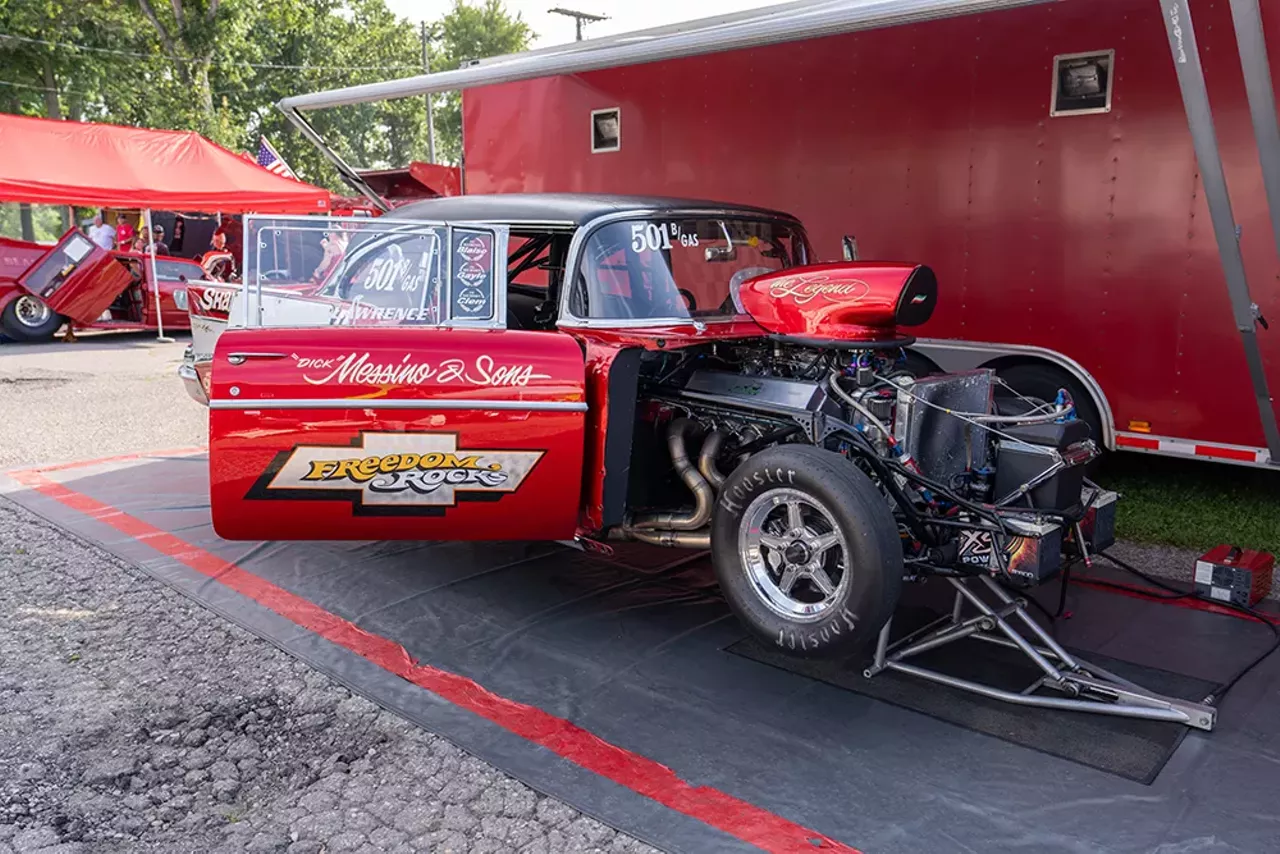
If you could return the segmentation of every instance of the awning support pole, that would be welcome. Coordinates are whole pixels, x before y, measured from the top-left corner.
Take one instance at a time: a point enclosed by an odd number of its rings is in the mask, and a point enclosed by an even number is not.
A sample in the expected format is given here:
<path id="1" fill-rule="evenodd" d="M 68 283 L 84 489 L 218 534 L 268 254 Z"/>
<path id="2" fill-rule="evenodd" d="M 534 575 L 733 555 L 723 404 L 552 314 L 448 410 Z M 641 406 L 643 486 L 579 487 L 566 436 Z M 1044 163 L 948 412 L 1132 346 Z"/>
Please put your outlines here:
<path id="1" fill-rule="evenodd" d="M 330 147 L 301 114 L 297 108 L 287 107 L 281 103 L 280 108 L 287 118 L 330 162 L 350 186 L 370 199 L 384 212 L 389 211 L 392 207 L 385 199 L 370 187 L 358 173 Z"/>
<path id="2" fill-rule="evenodd" d="M 157 273 L 156 252 L 151 213 L 149 208 L 143 212 L 148 252 L 148 258 L 150 270 L 150 281 L 154 296 L 156 316 L 158 330 L 157 341 L 164 343 L 173 343 L 174 339 L 164 336 L 161 306 L 159 281 Z"/>
<path id="3" fill-rule="evenodd" d="M 1280 433 L 1256 333 L 1256 315 L 1249 289 L 1234 216 L 1230 200 L 1190 11 L 1186 0 L 1159 0 L 1197 159 L 1204 193 L 1214 231 L 1235 322 L 1241 338 L 1271 463 L 1280 466 Z"/>

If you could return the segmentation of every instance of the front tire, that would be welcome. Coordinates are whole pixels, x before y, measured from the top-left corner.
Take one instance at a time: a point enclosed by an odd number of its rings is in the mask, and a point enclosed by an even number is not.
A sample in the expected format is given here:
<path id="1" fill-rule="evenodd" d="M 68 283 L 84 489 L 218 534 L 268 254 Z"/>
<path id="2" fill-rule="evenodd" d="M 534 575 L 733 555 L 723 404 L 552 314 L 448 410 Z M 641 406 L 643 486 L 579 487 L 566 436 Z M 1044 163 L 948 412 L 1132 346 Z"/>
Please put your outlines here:
<path id="1" fill-rule="evenodd" d="M 884 498 L 871 479 L 841 455 L 811 446 L 789 445 L 768 449 L 748 459 L 727 478 L 718 498 L 712 525 L 712 550 L 715 573 L 731 609 L 753 635 L 789 654 L 807 657 L 838 657 L 852 654 L 877 633 L 892 614 L 902 590 L 903 558 L 896 523 Z"/>
<path id="2" fill-rule="evenodd" d="M 9 302 L 0 314 L 0 327 L 8 337 L 16 341 L 27 342 L 36 342 L 50 339 L 64 322 L 63 318 L 37 297 L 29 294 L 22 294 Z"/>

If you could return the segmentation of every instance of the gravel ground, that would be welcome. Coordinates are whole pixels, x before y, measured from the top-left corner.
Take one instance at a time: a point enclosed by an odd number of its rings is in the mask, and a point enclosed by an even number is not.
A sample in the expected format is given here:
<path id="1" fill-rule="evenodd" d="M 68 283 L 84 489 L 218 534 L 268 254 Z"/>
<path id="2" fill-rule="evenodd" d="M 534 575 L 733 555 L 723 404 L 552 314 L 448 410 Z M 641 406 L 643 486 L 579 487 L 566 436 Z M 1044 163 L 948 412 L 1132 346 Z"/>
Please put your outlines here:
<path id="1" fill-rule="evenodd" d="M 114 557 L 0 498 L 0 853 L 91 854 L 98 852 L 400 852 L 651 852 L 650 848 L 546 797 L 362 698 Z M 40 345 L 0 344 L 0 468 L 205 444 L 205 410 L 187 397 L 175 372 L 187 339 L 160 345 L 150 334 L 111 334 Z"/>
<path id="2" fill-rule="evenodd" d="M 74 343 L 0 344 L 0 470 L 25 463 L 63 462 L 140 451 L 203 445 L 207 438 L 206 410 L 187 396 L 176 372 L 190 338 L 186 333 L 175 334 L 176 343 L 158 343 L 153 333 L 82 333 Z"/>
<path id="3" fill-rule="evenodd" d="M 653 850 L 544 796 L 349 691 L 137 570 L 0 499 L 0 785 L 0 854 L 100 852 L 398 852 L 647 852 Z"/>

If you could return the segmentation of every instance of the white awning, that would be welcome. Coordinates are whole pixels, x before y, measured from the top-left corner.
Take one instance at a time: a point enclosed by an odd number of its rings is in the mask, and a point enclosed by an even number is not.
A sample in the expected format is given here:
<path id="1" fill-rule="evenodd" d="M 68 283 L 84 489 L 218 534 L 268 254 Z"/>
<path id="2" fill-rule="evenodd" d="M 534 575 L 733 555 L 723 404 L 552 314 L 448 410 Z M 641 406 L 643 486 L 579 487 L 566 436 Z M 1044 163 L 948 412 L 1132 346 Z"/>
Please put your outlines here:
<path id="1" fill-rule="evenodd" d="M 888 27 L 973 13 L 988 12 L 1063 0 L 801 0 L 791 3 L 487 59 L 464 68 L 289 97 L 278 103 L 283 111 L 319 109 L 428 94 L 555 75 L 568 74 L 793 41 L 861 30 Z"/>

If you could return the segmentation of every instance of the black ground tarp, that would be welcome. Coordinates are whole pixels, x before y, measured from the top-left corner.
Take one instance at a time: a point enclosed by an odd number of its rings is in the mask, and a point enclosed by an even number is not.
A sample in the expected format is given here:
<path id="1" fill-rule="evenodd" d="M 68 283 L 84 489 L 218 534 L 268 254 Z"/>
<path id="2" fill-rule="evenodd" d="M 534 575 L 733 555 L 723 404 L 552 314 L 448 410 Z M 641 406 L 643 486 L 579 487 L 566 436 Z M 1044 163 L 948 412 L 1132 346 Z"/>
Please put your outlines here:
<path id="1" fill-rule="evenodd" d="M 689 852 L 800 848 L 794 827 L 867 852 L 1037 851 L 1271 851 L 1280 837 L 1275 816 L 1280 787 L 1280 657 L 1266 662 L 1227 697 L 1215 733 L 1189 732 L 1150 786 L 1024 747 L 727 651 L 744 637 L 717 594 L 708 566 L 679 552 L 632 549 L 614 561 L 546 544 L 312 543 L 231 543 L 218 539 L 209 526 L 206 460 L 197 457 L 144 459 L 46 472 L 40 492 L 0 478 L 6 496 L 119 555 L 354 688 L 536 787 L 662 848 Z M 1268 644 L 1267 630 L 1243 620 L 1079 588 L 1069 595 L 1074 618 L 1059 625 L 1059 639 L 1076 649 L 1216 683 Z M 487 690 L 484 703 L 516 703 L 571 722 L 628 758 L 621 770 L 580 754 L 583 734 L 549 735 L 534 725 L 499 725 L 465 694 L 473 682 Z M 353 651 L 398 645 L 431 670 L 432 692 Z M 653 762 L 669 768 L 687 790 L 673 801 Z M 351 622 L 360 631 L 316 633 L 327 613 Z"/>

